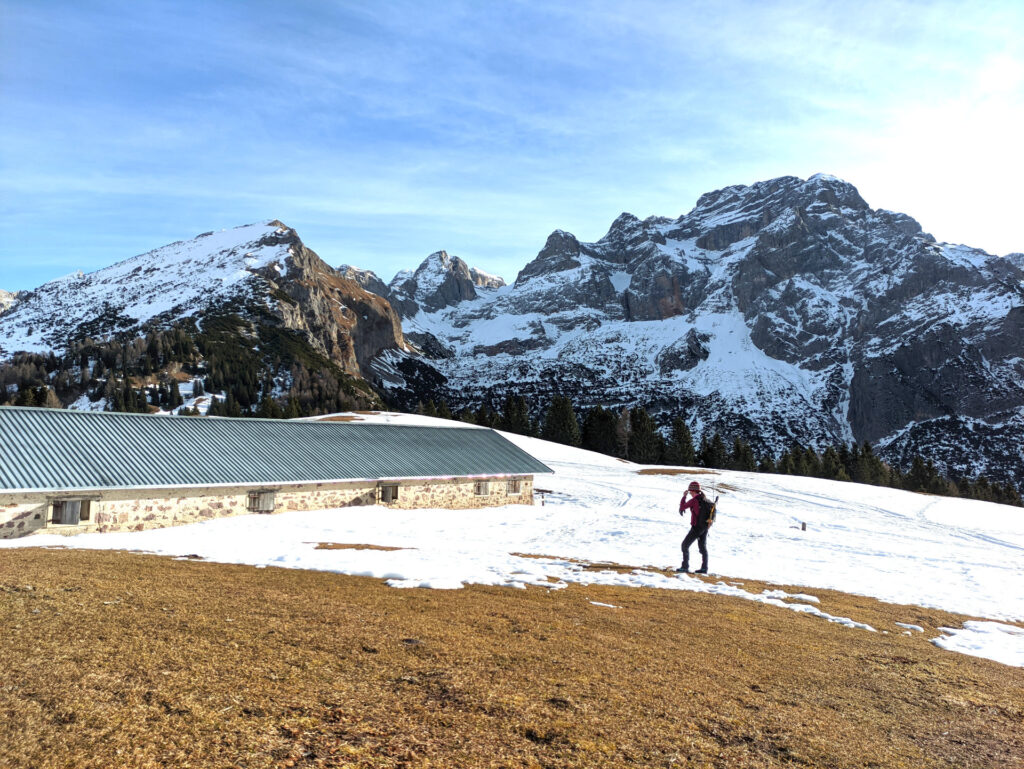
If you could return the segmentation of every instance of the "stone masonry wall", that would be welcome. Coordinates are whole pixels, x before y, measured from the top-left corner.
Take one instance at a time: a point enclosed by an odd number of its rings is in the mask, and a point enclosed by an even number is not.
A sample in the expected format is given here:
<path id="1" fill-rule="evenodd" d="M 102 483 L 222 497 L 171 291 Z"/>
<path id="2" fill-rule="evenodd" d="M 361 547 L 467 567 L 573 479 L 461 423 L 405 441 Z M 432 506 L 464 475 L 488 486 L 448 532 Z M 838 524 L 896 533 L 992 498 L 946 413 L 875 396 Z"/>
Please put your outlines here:
<path id="1" fill-rule="evenodd" d="M 19 537 L 34 533 L 76 534 L 86 532 L 134 531 L 193 523 L 214 518 L 248 514 L 248 494 L 252 491 L 275 491 L 275 512 L 326 509 L 381 504 L 380 484 L 372 483 L 324 483 L 280 487 L 266 486 L 170 490 L 107 490 L 59 495 L 39 493 L 15 495 L 0 493 L 0 538 Z M 466 509 L 512 504 L 533 504 L 532 476 L 520 477 L 520 494 L 507 494 L 508 482 L 505 478 L 488 480 L 488 495 L 476 495 L 476 480 L 444 479 L 426 481 L 395 481 L 399 488 L 398 499 L 387 505 L 401 509 L 432 508 Z M 51 502 L 55 499 L 88 499 L 92 501 L 89 521 L 76 525 L 49 524 Z"/>

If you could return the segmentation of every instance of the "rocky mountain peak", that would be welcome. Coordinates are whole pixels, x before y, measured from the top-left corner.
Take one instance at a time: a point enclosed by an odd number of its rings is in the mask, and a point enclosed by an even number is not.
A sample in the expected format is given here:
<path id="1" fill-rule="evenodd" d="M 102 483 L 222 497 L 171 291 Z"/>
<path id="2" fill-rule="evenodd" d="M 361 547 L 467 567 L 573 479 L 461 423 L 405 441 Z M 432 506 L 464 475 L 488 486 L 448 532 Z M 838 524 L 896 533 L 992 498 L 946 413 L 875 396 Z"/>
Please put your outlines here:
<path id="1" fill-rule="evenodd" d="M 494 289 L 506 285 L 502 279 L 471 267 L 460 257 L 449 254 L 444 250 L 429 254 L 414 272 L 405 271 L 399 272 L 388 287 L 388 299 L 403 317 L 413 317 L 422 310 L 432 312 L 466 301 L 475 300 L 478 296 L 477 289 Z"/>
<path id="2" fill-rule="evenodd" d="M 560 230 L 555 230 L 548 237 L 544 246 L 535 258 L 520 271 L 514 285 L 518 287 L 524 284 L 534 277 L 545 274 L 573 269 L 580 266 L 580 243 L 573 234 Z"/>

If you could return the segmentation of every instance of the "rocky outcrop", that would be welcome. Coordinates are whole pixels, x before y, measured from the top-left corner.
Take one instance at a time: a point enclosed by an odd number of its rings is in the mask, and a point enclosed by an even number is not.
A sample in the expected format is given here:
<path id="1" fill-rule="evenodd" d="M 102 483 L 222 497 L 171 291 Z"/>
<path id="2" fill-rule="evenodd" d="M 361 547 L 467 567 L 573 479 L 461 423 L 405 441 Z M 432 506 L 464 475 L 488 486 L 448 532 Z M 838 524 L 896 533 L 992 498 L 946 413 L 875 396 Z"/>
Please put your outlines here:
<path id="1" fill-rule="evenodd" d="M 388 287 L 373 271 L 360 269 L 349 265 L 343 265 L 337 268 L 337 272 L 344 278 L 354 281 L 364 289 L 369 292 L 385 298 L 389 298 L 390 292 Z"/>
<path id="2" fill-rule="evenodd" d="M 385 298 L 369 291 L 358 282 L 333 269 L 303 244 L 294 230 L 287 229 L 280 237 L 288 246 L 288 269 L 284 277 L 265 276 L 271 289 L 271 294 L 277 301 L 275 313 L 279 314 L 285 327 L 303 332 L 314 347 L 339 364 L 350 374 L 369 378 L 372 363 L 384 352 L 406 349 L 399 318 Z"/>
<path id="3" fill-rule="evenodd" d="M 11 292 L 0 290 L 0 314 L 2 314 L 9 310 L 18 300 L 20 292 Z"/>

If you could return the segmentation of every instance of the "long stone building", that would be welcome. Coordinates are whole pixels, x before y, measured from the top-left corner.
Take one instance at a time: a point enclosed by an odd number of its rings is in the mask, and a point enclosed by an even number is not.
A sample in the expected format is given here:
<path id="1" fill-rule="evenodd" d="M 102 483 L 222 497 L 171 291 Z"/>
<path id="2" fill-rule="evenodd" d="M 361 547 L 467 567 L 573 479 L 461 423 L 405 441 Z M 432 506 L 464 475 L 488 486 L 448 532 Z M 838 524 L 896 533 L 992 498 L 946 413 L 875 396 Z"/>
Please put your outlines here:
<path id="1" fill-rule="evenodd" d="M 469 427 L 433 427 L 375 423 L 179 417 L 0 407 L 0 538 L 18 537 L 40 532 L 70 534 L 92 531 L 132 531 L 190 523 L 223 516 L 374 505 L 408 508 L 472 508 L 511 504 L 533 504 L 533 475 L 552 470 L 492 430 Z"/>

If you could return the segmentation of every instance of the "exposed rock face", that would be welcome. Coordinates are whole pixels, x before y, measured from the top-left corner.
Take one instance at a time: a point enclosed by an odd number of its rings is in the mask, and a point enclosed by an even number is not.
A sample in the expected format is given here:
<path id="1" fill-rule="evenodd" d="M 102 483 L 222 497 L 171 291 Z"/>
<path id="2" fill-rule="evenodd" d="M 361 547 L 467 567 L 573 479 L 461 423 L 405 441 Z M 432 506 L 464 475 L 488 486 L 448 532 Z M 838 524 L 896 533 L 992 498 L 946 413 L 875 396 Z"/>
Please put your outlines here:
<path id="1" fill-rule="evenodd" d="M 0 315 L 7 311 L 17 302 L 20 292 L 11 292 L 0 290 Z"/>
<path id="2" fill-rule="evenodd" d="M 390 291 L 388 287 L 375 273 L 370 270 L 364 270 L 348 265 L 342 265 L 337 268 L 337 271 L 341 277 L 354 281 L 367 291 L 382 297 L 386 298 L 390 295 Z"/>
<path id="3" fill-rule="evenodd" d="M 511 287 L 478 296 L 447 294 L 417 305 L 396 303 L 413 338 L 431 335 L 451 356 L 431 362 L 449 383 L 448 401 L 468 407 L 511 389 L 544 400 L 555 392 L 571 395 L 580 406 L 642 403 L 667 416 L 683 410 L 698 436 L 711 429 L 748 438 L 762 450 L 777 451 L 795 441 L 819 447 L 838 442 L 871 440 L 884 456 L 899 460 L 918 448 L 953 471 L 973 474 L 982 469 L 1015 483 L 1024 472 L 1024 274 L 1024 256 L 997 257 L 970 248 L 938 243 L 907 215 L 870 208 L 851 184 L 820 174 L 804 181 L 790 176 L 702 195 L 692 211 L 675 219 L 620 215 L 602 240 L 585 244 L 567 232 L 556 231 Z"/>
<path id="4" fill-rule="evenodd" d="M 300 332 L 312 347 L 353 375 L 376 379 L 371 366 L 384 351 L 406 350 L 399 319 L 385 299 L 365 291 L 356 281 L 343 277 L 305 246 L 295 231 L 277 220 L 199 236 L 193 240 L 174 243 L 90 274 L 77 273 L 24 293 L 16 304 L 0 318 L 0 361 L 18 351 L 42 352 L 63 350 L 69 341 L 87 336 L 99 339 L 136 336 L 151 327 L 165 327 L 188 317 L 200 324 L 210 314 L 235 313 L 255 324 L 275 324 Z"/>
<path id="5" fill-rule="evenodd" d="M 415 316 L 419 311 L 432 312 L 477 298 L 479 288 L 494 289 L 506 285 L 501 278 L 488 275 L 468 266 L 460 257 L 450 255 L 445 251 L 439 251 L 428 256 L 414 272 L 401 272 L 390 282 L 388 299 L 404 318 Z"/>

